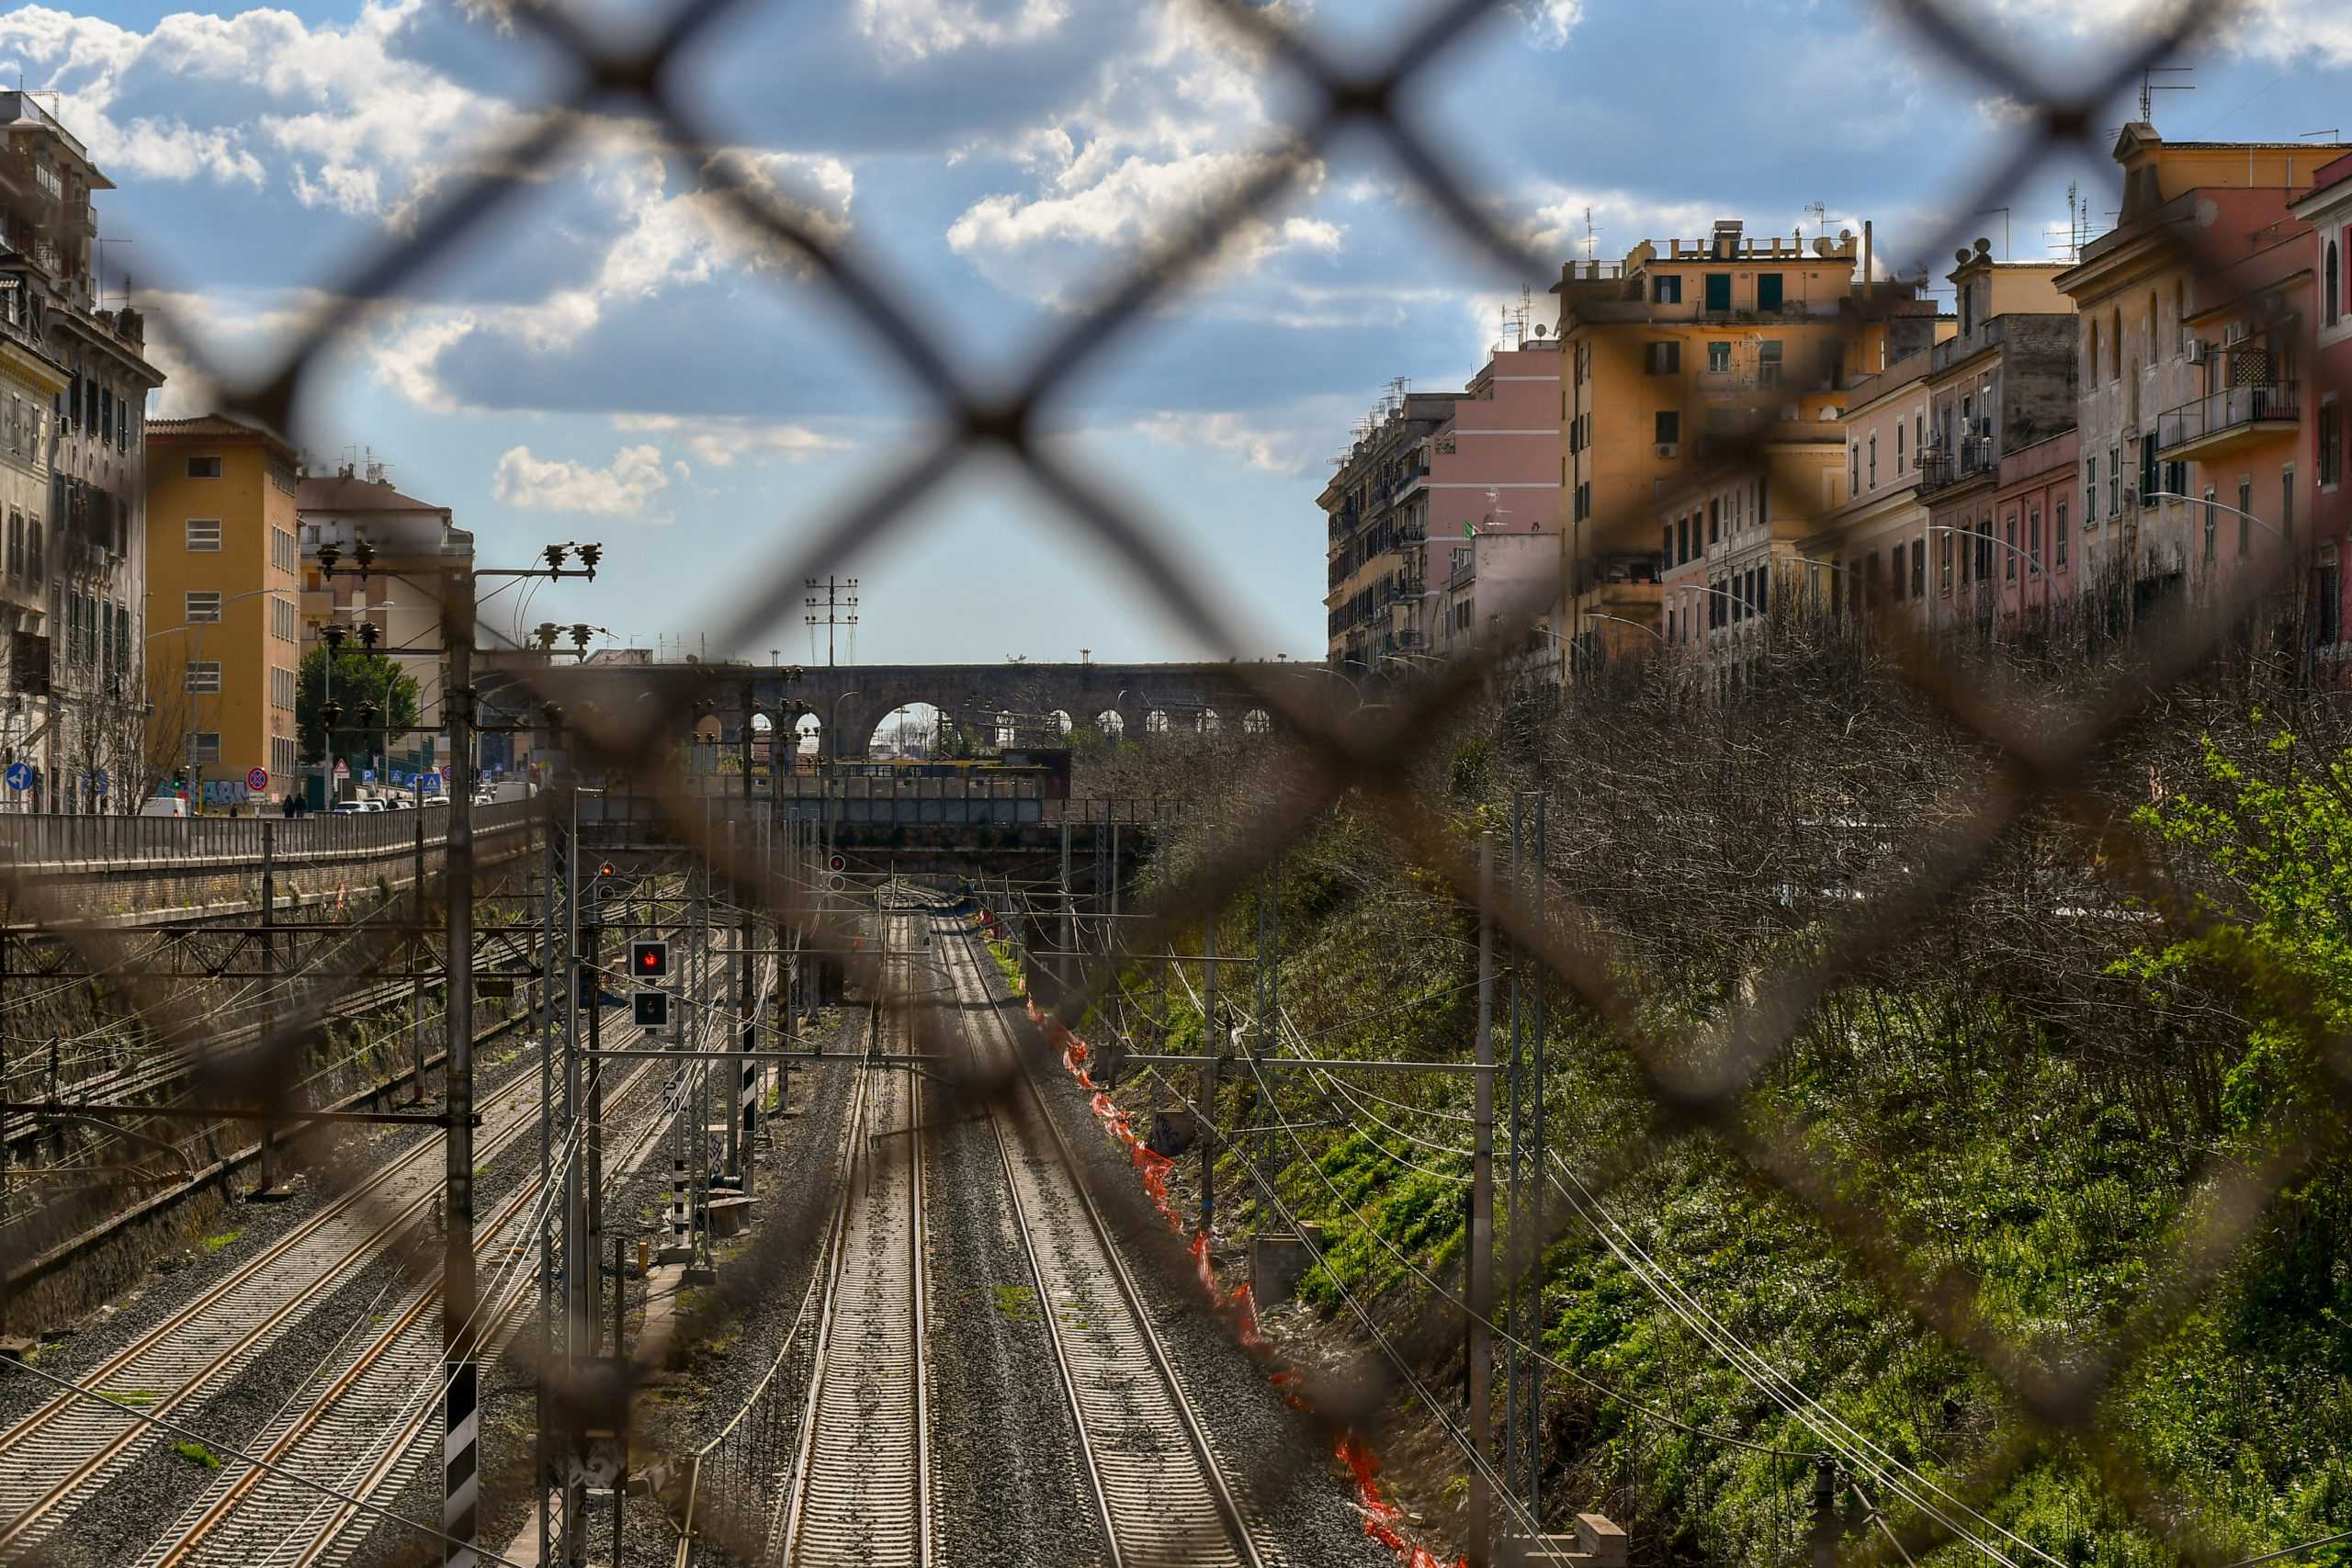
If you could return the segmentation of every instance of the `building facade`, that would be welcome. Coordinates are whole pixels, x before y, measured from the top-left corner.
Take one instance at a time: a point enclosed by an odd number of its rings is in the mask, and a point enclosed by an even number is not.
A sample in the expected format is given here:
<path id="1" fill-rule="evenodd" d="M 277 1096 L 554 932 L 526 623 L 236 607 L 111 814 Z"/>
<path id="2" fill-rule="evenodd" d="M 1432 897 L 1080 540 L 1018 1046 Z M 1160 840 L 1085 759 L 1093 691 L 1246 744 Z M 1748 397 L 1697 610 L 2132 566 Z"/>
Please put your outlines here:
<path id="1" fill-rule="evenodd" d="M 8 694 L 0 709 L 0 766 L 40 763 L 40 754 L 31 742 L 45 723 L 51 647 L 48 634 L 50 602 L 51 443 L 56 406 L 68 384 L 65 369 L 28 323 L 20 289 L 0 290 L 0 507 L 6 513 L 5 578 L 0 578 L 0 680 L 5 680 Z M 31 811 L 40 805 L 45 792 L 38 778 L 29 789 L 0 788 L 0 810 Z"/>
<path id="2" fill-rule="evenodd" d="M 296 454 L 276 436 L 235 418 L 211 415 L 149 423 L 146 681 L 159 750 L 171 736 L 195 797 L 208 811 L 279 796 L 300 786 L 296 691 L 302 651 Z M 247 778 L 255 768 L 269 775 L 262 790 L 251 790 Z"/>
<path id="3" fill-rule="evenodd" d="M 1912 605 L 1915 615 L 1932 626 L 1960 622 L 1982 625 L 1998 613 L 2010 571 L 2047 546 L 2004 534 L 1997 501 L 2005 458 L 2075 428 L 2077 403 L 2075 319 L 2055 283 L 2064 265 L 1994 262 L 1988 243 L 1980 239 L 1951 275 L 1958 307 L 1955 334 L 1932 347 L 1926 382 L 1928 446 L 1916 452 L 1918 499 L 1928 515 L 1921 532 L 1889 545 L 1888 604 Z M 1867 558 L 1862 562 L 1866 583 L 1876 569 Z M 2050 519 L 2037 515 L 2034 528 L 2047 527 Z"/>
<path id="4" fill-rule="evenodd" d="M 1566 638 L 1589 656 L 1638 649 L 1658 626 L 1663 602 L 1657 539 L 1659 487 L 1716 462 L 1730 444 L 1769 442 L 1776 426 L 1815 424 L 1838 415 L 1849 383 L 1933 341 L 1934 308 L 1909 282 L 1868 281 L 1869 237 L 1747 239 L 1739 221 L 1724 220 L 1702 242 L 1642 243 L 1620 264 L 1569 264 L 1563 271 L 1558 335 L 1567 344 L 1569 383 L 1561 415 L 1567 451 L 1562 538 Z"/>
<path id="5" fill-rule="evenodd" d="M 13 326 L 65 373 L 65 384 L 51 395 L 45 434 L 49 491 L 41 513 L 47 532 L 39 625 L 19 606 L 18 627 L 47 645 L 28 653 L 27 674 L 46 662 L 46 694 L 13 685 L 10 705 L 25 714 L 16 745 L 40 761 L 40 808 L 72 811 L 138 808 L 136 790 L 110 788 L 110 781 L 147 770 L 139 615 L 144 598 L 144 412 L 147 397 L 164 378 L 144 356 L 143 318 L 126 302 L 107 310 L 96 271 L 96 192 L 113 188 L 78 140 L 26 92 L 0 92 L 0 288 Z"/>
<path id="6" fill-rule="evenodd" d="M 1332 668 L 1360 674 L 1381 667 L 1398 654 L 1424 651 L 1429 586 L 1426 545 L 1433 492 L 1429 486 L 1435 434 L 1453 418 L 1457 394 L 1411 392 L 1398 385 L 1363 424 L 1317 500 L 1327 517 L 1327 660 Z"/>
<path id="7" fill-rule="evenodd" d="M 2182 592 L 2222 590 L 2238 558 L 2219 506 L 2239 503 L 2275 526 L 2302 415 L 2288 388 L 2309 319 L 2260 318 L 2265 299 L 2284 310 L 2294 273 L 2308 270 L 2308 231 L 2289 209 L 2317 160 L 2311 143 L 2166 142 L 2144 121 L 2123 127 L 2113 151 L 2124 181 L 2118 225 L 2083 249 L 2078 262 L 2058 280 L 2077 310 L 2084 551 L 2093 583 L 2116 597 L 2119 616 L 2135 615 Z M 2217 506 L 2210 520 L 2202 500 L 2210 489 Z"/>
<path id="8" fill-rule="evenodd" d="M 1557 522 L 1565 469 L 1558 407 L 1563 389 L 1561 344 L 1540 327 L 1532 337 L 1521 329 L 1498 344 L 1430 439 L 1430 470 L 1422 483 L 1427 495 L 1422 603 L 1418 613 L 1420 641 L 1441 657 L 1460 655 L 1501 626 L 1532 618 L 1526 647 L 1507 656 L 1514 665 L 1541 666 L 1551 635 L 1550 619 L 1558 597 Z"/>
<path id="9" fill-rule="evenodd" d="M 306 637 L 315 644 L 321 627 L 333 623 L 352 631 L 364 623 L 375 626 L 379 650 L 389 650 L 401 671 L 418 682 L 418 733 L 388 738 L 389 751 L 397 761 L 432 765 L 443 756 L 437 734 L 447 723 L 444 704 L 446 665 L 444 597 L 448 592 L 472 592 L 473 536 L 455 527 L 450 510 L 401 492 L 378 464 L 362 472 L 348 464 L 328 473 L 301 475 L 298 488 L 302 588 L 300 613 Z M 333 579 L 322 571 L 321 547 L 331 543 L 341 557 Z M 364 578 L 356 564 L 356 548 L 364 539 L 374 550 L 374 560 Z M 303 759 L 318 764 L 322 783 L 332 760 Z M 363 763 L 352 761 L 353 781 L 357 782 Z"/>
<path id="10" fill-rule="evenodd" d="M 2346 153 L 2314 170 L 2311 189 L 2293 203 L 2292 216 L 2309 226 L 2316 304 L 2311 359 L 2315 395 L 2312 400 L 2312 547 L 2309 582 L 2311 633 L 2315 662 L 2330 684 L 2343 685 L 2352 677 L 2352 638 L 2348 638 L 2345 555 L 2352 530 L 2352 489 L 2346 486 L 2346 463 L 2352 447 L 2352 153 Z"/>

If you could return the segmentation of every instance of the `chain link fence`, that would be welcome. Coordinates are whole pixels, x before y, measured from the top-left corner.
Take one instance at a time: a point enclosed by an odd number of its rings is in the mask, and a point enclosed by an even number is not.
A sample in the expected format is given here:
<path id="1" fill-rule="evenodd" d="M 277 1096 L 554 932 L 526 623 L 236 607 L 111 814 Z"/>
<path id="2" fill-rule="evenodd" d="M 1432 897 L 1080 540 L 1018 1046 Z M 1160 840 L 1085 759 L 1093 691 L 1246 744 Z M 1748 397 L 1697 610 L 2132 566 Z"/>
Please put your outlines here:
<path id="1" fill-rule="evenodd" d="M 2211 935 L 2211 912 L 2184 889 L 2098 779 L 2098 760 L 2229 646 L 2233 629 L 2290 587 L 2295 562 L 2281 554 L 2267 570 L 2243 574 L 2221 599 L 2141 618 L 2063 710 L 1991 698 L 1936 646 L 1890 621 L 1872 630 L 1876 651 L 1915 695 L 1992 762 L 1992 786 L 1952 801 L 1863 908 L 1825 919 L 1808 958 L 1768 976 L 1724 1030 L 1665 1028 L 1609 925 L 1549 882 L 1543 897 L 1498 900 L 1487 913 L 1561 992 L 1609 1027 L 1637 1063 L 1664 1127 L 1713 1136 L 1759 1181 L 1798 1204 L 1905 1310 L 1983 1371 L 2018 1415 L 2008 1435 L 1938 1493 L 1973 1509 L 2055 1448 L 2081 1457 L 2149 1535 L 2200 1565 L 2227 1555 L 2102 1422 L 2102 1400 L 2140 1356 L 2178 1325 L 2274 1199 L 2339 1148 L 2352 1052 L 2307 980 L 2246 953 L 2238 980 L 2296 1029 L 2336 1103 L 2291 1127 L 2267 1162 L 2215 1161 L 2115 1343 L 2059 1371 L 1989 1329 L 1964 1275 L 1923 1272 L 1889 1218 L 1800 1142 L 1751 1115 L 1750 1094 L 1822 1000 L 1933 921 L 2029 818 L 2062 822 L 2096 874 L 2166 931 Z M 1232 0 L 1204 3 L 1305 89 L 1308 107 L 1280 148 L 1040 337 L 1021 371 L 992 391 L 846 242 L 813 227 L 735 161 L 689 88 L 687 51 L 715 40 L 751 0 L 689 0 L 639 45 L 618 45 L 564 9 L 512 0 L 500 14 L 570 62 L 571 85 L 392 243 L 320 291 L 324 302 L 261 374 L 212 377 L 229 411 L 288 431 L 327 350 L 453 247 L 514 220 L 518 195 L 604 112 L 649 116 L 671 153 L 700 168 L 745 234 L 796 258 L 870 347 L 937 395 L 929 440 L 836 512 L 801 522 L 790 558 L 741 584 L 705 615 L 718 647 L 748 646 L 793 609 L 805 576 L 903 536 L 923 504 L 975 459 L 1009 459 L 1057 504 L 1067 524 L 1204 646 L 1235 656 L 1254 641 L 1181 566 L 1182 545 L 1042 441 L 1040 412 L 1072 380 L 1134 341 L 1143 318 L 1210 265 L 1234 231 L 1280 200 L 1343 131 L 1366 131 L 1441 222 L 1510 274 L 1540 278 L 1554 268 L 1462 172 L 1476 150 L 1442 145 L 1408 111 L 1415 87 L 1441 73 L 1498 0 L 1453 0 L 1409 20 L 1369 66 L 1348 67 L 1279 9 Z M 1288 773 L 1227 813 L 1211 840 L 1120 934 L 1133 953 L 1165 950 L 1251 888 L 1340 802 L 1377 822 L 1392 847 L 1468 907 L 1490 897 L 1476 845 L 1420 786 L 1433 739 L 1456 734 L 1507 658 L 1523 647 L 1531 615 L 1498 627 L 1480 655 L 1397 683 L 1388 705 L 1346 712 L 1301 681 L 1265 682 L 1257 695 L 1286 734 Z M 852 926 L 716 828 L 695 779 L 678 774 L 669 720 L 627 722 L 624 714 L 675 714 L 710 689 L 694 671 L 646 670 L 634 703 L 541 660 L 495 657 L 495 673 L 560 713 L 578 766 L 628 775 L 670 834 L 729 879 L 742 903 L 817 942 L 849 946 Z M 2108 104 L 2147 68 L 2233 23 L 2232 6 L 2185 5 L 2097 72 L 2050 80 L 1974 16 L 1924 0 L 1894 0 L 1887 8 L 1958 70 L 2029 110 L 2030 124 L 1975 188 L 1956 192 L 1923 255 L 1938 254 L 2061 150 L 2098 144 Z M 359 927 L 296 987 L 258 1046 L 212 1060 L 187 1089 L 190 1102 L 293 1115 L 281 1086 L 297 1078 L 338 995 L 378 973 L 450 897 L 513 895 L 521 868 L 506 866 L 467 891 L 432 876 L 391 919 Z M 33 846 L 5 872 L 15 919 L 112 979 L 126 1008 L 160 1040 L 200 1035 L 202 1002 L 184 986 L 121 970 L 115 946 L 36 868 Z M 1266 1482 L 1328 1465 L 1333 1441 L 1419 1386 L 1405 1350 L 1303 1391 L 1320 1427 Z M 650 1367 L 560 1393 L 579 1420 L 661 1440 L 659 1416 L 629 1413 Z M 786 1249 L 764 1243 L 669 1344 L 673 1359 L 762 1295 Z M 1952 1539 L 1927 1510 L 1914 1510 L 1855 1552 L 1908 1554 Z M 770 1235 L 814 1246 L 831 1196 L 815 1191 L 768 1218 Z M 2219 276 L 2241 259 L 2192 229 L 2164 239 L 2199 275 Z M 762 1540 L 721 1539 L 759 1515 L 738 1498 L 707 1507 L 714 1542 L 754 1562 Z M 1426 1346 L 1459 1329 L 1458 1305 L 1440 1293 L 1398 1347 Z M 319 1136 L 295 1151 L 319 1181 L 340 1189 L 356 1170 Z M 907 1027 L 942 1055 L 955 1048 L 941 1019 L 918 1009 Z M 1074 1025 L 1116 981 L 1101 976 L 1057 1008 Z M 964 1077 L 946 1090 L 981 1104 L 1009 1091 L 1005 1083 Z M 529 1492 L 527 1474 L 485 1477 L 488 1494 Z M 437 1561 L 441 1543 L 411 1531 L 408 1560 Z M 1158 1266 L 1181 1281 L 1193 1267 L 1173 1244 Z M 96 1196 L 120 1204 L 141 1190 L 100 1182 Z M 1573 1208 L 1551 1216 L 1555 1237 L 1579 1222 Z M 559 789 L 547 798 L 550 824 L 570 806 Z M 1544 1250 L 1514 1247 L 1521 1269 Z"/>

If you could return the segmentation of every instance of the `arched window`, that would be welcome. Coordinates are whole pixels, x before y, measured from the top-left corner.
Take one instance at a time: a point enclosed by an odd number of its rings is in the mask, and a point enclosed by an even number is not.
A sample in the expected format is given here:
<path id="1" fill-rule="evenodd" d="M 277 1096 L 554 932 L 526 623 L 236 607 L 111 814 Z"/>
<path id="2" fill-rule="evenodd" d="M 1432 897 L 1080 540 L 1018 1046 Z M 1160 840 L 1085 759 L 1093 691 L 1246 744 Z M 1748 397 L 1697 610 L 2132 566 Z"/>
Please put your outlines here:
<path id="1" fill-rule="evenodd" d="M 2122 337 L 2120 308 L 2111 310 L 2109 324 L 2109 380 L 2120 381 L 2122 374 Z"/>

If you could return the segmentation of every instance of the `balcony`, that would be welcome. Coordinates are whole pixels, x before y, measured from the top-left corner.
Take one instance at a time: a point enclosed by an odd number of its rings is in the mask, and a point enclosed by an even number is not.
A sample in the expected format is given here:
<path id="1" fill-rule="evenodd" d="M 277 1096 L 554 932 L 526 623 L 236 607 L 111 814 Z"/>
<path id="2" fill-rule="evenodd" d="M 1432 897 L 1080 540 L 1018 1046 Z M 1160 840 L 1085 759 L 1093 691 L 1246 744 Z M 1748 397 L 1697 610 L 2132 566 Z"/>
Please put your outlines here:
<path id="1" fill-rule="evenodd" d="M 2292 435 L 2300 427 L 2298 382 L 2275 382 L 2226 388 L 2163 412 L 2158 421 L 2158 457 L 2165 460 L 2204 458 L 2220 456 L 2278 435 Z"/>
<path id="2" fill-rule="evenodd" d="M 1956 444 L 1956 448 L 1938 446 L 1924 447 L 1917 455 L 1917 492 L 1922 499 L 1981 476 L 1989 475 L 1997 468 L 1997 459 L 1990 436 L 1969 436 Z"/>

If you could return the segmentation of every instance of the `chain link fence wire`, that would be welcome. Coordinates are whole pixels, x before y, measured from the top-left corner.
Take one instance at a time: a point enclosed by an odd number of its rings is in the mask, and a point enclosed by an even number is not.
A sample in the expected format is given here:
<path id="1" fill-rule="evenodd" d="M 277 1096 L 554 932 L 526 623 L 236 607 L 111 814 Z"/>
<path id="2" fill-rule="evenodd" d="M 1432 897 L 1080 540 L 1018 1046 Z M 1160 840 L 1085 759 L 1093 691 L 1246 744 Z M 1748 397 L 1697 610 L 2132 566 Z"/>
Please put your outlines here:
<path id="1" fill-rule="evenodd" d="M 320 292 L 317 310 L 262 372 L 237 378 L 207 362 L 199 338 L 162 322 L 228 412 L 291 432 L 328 352 L 432 265 L 499 225 L 601 113 L 646 115 L 668 154 L 699 169 L 745 236 L 797 261 L 820 297 L 936 399 L 928 444 L 830 514 L 804 520 L 788 558 L 707 609 L 718 647 L 748 646 L 793 608 L 803 577 L 905 535 L 920 508 L 978 457 L 1011 461 L 1076 537 L 1107 548 L 1121 573 L 1206 648 L 1238 658 L 1252 641 L 1182 566 L 1183 542 L 1161 518 L 1080 472 L 1040 440 L 1040 416 L 1074 379 L 1134 340 L 1146 315 L 1203 273 L 1238 228 L 1280 201 L 1341 132 L 1362 130 L 1455 235 L 1510 275 L 1548 275 L 1510 216 L 1462 175 L 1468 158 L 1430 135 L 1409 107 L 1502 0 L 1448 0 L 1403 28 L 1368 66 L 1350 67 L 1280 8 L 1237 0 L 1199 0 L 1305 89 L 1307 108 L 1252 172 L 1095 286 L 1091 304 L 1046 332 L 1001 392 L 963 365 L 849 241 L 813 226 L 739 160 L 691 87 L 691 51 L 713 47 L 752 0 L 687 0 L 641 44 L 621 44 L 543 0 L 508 0 L 497 15 L 565 60 L 571 83 L 389 243 Z M 2030 816 L 2062 822 L 2089 865 L 2168 931 L 2195 935 L 2211 924 L 2096 782 L 2097 761 L 2161 713 L 2165 696 L 2227 649 L 2228 631 L 2290 589 L 2294 562 L 2281 551 L 2221 598 L 2140 620 L 2088 692 L 2060 715 L 1989 697 L 1926 640 L 1889 619 L 1868 633 L 1913 693 L 1996 762 L 1990 786 L 1957 791 L 1894 886 L 1826 925 L 1810 960 L 1774 976 L 1721 1035 L 1664 1031 L 1605 921 L 1548 883 L 1540 898 L 1495 900 L 1487 917 L 1616 1036 L 1638 1065 L 1665 1138 L 1704 1130 L 1815 1221 L 1883 1290 L 2002 1389 L 2017 1418 L 1971 1471 L 1850 1549 L 1857 1561 L 1975 1538 L 1962 1524 L 2041 1455 L 2079 1455 L 2148 1534 L 2200 1566 L 2223 1561 L 2219 1534 L 2182 1509 L 2101 1420 L 2103 1396 L 2187 1314 L 2280 1190 L 2340 1148 L 2341 1115 L 2309 1118 L 2262 1164 L 2211 1163 L 2204 1201 L 2184 1218 L 2115 1343 L 2060 1371 L 1993 1329 L 1965 1271 L 1923 1272 L 1883 1213 L 1795 1140 L 1752 1115 L 1748 1097 L 1826 996 L 1891 954 L 1983 874 L 2005 839 Z M 1416 784 L 1416 766 L 1474 712 L 1549 602 L 1495 626 L 1475 656 L 1396 683 L 1389 706 L 1348 710 L 1306 682 L 1236 668 L 1284 732 L 1289 773 L 1236 810 L 1120 936 L 1130 953 L 1163 951 L 1242 895 L 1344 800 L 1467 907 L 1487 899 L 1475 844 Z M 729 879 L 741 901 L 819 945 L 848 946 L 854 929 L 801 884 L 727 841 L 675 766 L 671 716 L 718 690 L 710 671 L 587 672 L 523 657 L 483 655 L 485 672 L 558 712 L 578 767 L 623 774 L 651 798 L 664 831 Z M 1920 255 L 1937 254 L 2056 154 L 2098 144 L 2106 107 L 2147 68 L 2232 26 L 2239 6 L 2178 6 L 2074 90 L 2040 73 L 1979 17 L 1928 0 L 1890 0 L 1885 9 L 1951 65 L 2029 110 L 2031 120 L 1980 183 L 1947 204 Z M 186 1101 L 290 1117 L 302 1109 L 285 1090 L 314 1055 L 337 997 L 384 969 L 456 891 L 441 873 L 288 980 L 285 1004 L 255 1045 L 206 1058 Z M 125 962 L 122 942 L 34 868 L 0 866 L 14 919 L 109 980 L 149 1039 L 203 1039 L 200 993 Z M 669 1345 L 674 1364 L 822 1237 L 832 1198 L 822 1191 L 778 1201 L 760 1244 Z M 1317 1424 L 1295 1452 L 1271 1458 L 1267 1487 L 1326 1467 L 1337 1435 L 1376 1419 L 1413 1378 L 1403 1358 L 1306 1385 Z M 571 1386 L 562 1366 L 528 1366 L 582 1424 L 628 1424 L 639 1436 L 639 1465 L 694 1463 L 695 1445 L 660 1452 L 665 1421 L 640 1401 L 650 1366 Z M 2343 1106 L 2352 1103 L 2352 1048 L 2300 978 L 2242 954 L 2238 983 L 2284 1008 Z M 708 1506 L 706 1540 L 750 1562 L 763 1551 L 759 1512 L 738 1491 Z M 2210 277 L 2242 259 L 2193 228 L 2163 236 L 2176 260 Z M 322 1133 L 288 1150 L 332 1191 L 357 1179 Z M 1460 1305 L 1438 1292 L 1398 1343 L 1427 1346 L 1460 1331 Z M 1545 1235 L 1511 1250 L 1525 1290 L 1548 1243 L 1581 1224 L 1576 1205 L 1557 1206 Z M 535 856 L 474 872 L 473 897 L 491 900 L 520 889 Z M 1075 1026 L 1119 981 L 1100 973 L 1056 1004 L 1060 1023 Z M 960 1055 L 953 1027 L 915 1009 L 906 1026 L 927 1051 Z M 1008 1081 L 965 1074 L 941 1089 L 978 1106 L 1011 1092 Z M 1169 1282 L 1190 1280 L 1193 1265 L 1174 1241 L 1149 1264 Z M 422 1529 L 394 1546 L 412 1562 L 438 1561 L 442 1543 Z M 135 1200 L 137 1182 L 95 1181 L 94 1208 Z M 447 583 L 453 620 L 471 625 L 471 580 Z M 528 1470 L 487 1478 L 489 1495 L 528 1495 Z M 1763 433 L 1730 442 L 1728 464 L 1761 463 Z M 2012 1539 L 1989 1552 L 2005 1562 L 2048 1555 Z M 848 965 L 879 997 L 886 978 L 865 954 Z M 1629 1172 L 1593 1169 L 1586 1191 L 1603 1195 Z M 570 805 L 560 788 L 546 792 L 551 825 Z M 436 1261 L 422 1251 L 401 1266 L 425 1279 Z M 1130 1201 L 1079 1173 L 1107 1206 Z M 532 1335 L 510 1353 L 529 1365 Z"/>

